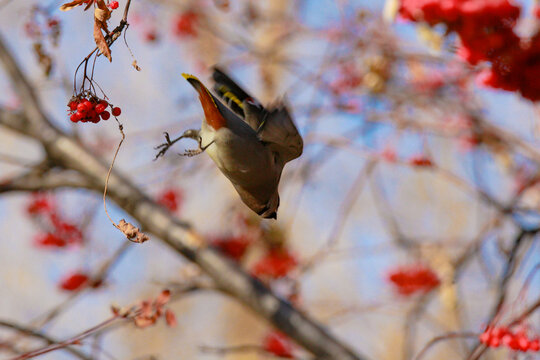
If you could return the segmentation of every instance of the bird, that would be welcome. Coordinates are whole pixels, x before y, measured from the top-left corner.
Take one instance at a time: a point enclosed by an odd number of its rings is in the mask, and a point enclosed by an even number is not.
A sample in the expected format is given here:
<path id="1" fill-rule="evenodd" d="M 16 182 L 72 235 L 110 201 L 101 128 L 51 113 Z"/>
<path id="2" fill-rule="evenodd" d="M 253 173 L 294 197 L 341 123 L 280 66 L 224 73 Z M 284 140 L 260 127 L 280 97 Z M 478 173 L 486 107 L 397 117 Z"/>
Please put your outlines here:
<path id="1" fill-rule="evenodd" d="M 198 149 L 187 150 L 182 155 L 193 156 L 206 152 L 225 176 L 229 179 L 243 202 L 253 211 L 263 218 L 270 219 L 277 219 L 277 212 L 280 202 L 278 188 L 283 168 L 286 163 L 299 157 L 303 151 L 303 141 L 291 115 L 287 102 L 283 99 L 279 99 L 265 107 L 257 100 L 246 92 L 224 71 L 214 66 L 212 77 L 215 83 L 213 88 L 215 95 L 195 76 L 185 73 L 181 74 L 197 91 L 204 114 L 200 130 L 188 129 L 178 138 L 171 140 L 169 134 L 165 133 L 166 142 L 155 148 L 160 150 L 155 159 L 164 154 L 174 143 L 183 138 L 191 138 L 198 141 Z"/>

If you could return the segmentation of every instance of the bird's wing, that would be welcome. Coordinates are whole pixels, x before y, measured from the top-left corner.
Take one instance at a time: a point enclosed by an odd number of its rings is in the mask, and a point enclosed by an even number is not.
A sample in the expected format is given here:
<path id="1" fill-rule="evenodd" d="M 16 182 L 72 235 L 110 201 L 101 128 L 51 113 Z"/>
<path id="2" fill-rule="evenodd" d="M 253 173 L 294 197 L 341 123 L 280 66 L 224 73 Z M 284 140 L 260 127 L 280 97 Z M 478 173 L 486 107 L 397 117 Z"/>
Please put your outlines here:
<path id="1" fill-rule="evenodd" d="M 278 102 L 267 109 L 257 131 L 259 139 L 266 143 L 271 150 L 279 154 L 284 163 L 292 160 L 300 156 L 303 151 L 303 140 L 297 129 L 286 105 L 282 102 Z"/>
<path id="2" fill-rule="evenodd" d="M 213 88 L 215 92 L 220 98 L 233 112 L 239 116 L 255 130 L 258 129 L 264 115 L 265 108 L 254 98 L 241 87 L 222 70 L 218 67 L 214 67 L 212 76 L 215 83 Z"/>
<path id="3" fill-rule="evenodd" d="M 285 104 L 281 101 L 266 109 L 254 98 L 245 91 L 223 71 L 217 67 L 213 67 L 213 78 L 215 82 L 214 89 L 216 93 L 232 111 L 238 115 L 258 133 L 259 139 L 267 144 L 271 150 L 279 154 L 284 163 L 299 157 L 302 153 L 303 149 L 303 141 L 295 125 Z"/>

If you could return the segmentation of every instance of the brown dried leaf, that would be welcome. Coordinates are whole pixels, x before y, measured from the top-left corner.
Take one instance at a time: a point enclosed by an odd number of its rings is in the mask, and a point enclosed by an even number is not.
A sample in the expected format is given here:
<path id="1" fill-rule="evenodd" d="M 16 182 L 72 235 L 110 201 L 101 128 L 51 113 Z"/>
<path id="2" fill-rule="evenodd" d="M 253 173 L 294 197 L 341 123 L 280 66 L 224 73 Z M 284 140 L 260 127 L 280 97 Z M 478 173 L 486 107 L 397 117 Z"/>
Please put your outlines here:
<path id="1" fill-rule="evenodd" d="M 107 44 L 104 36 L 101 30 L 102 26 L 98 20 L 96 19 L 95 23 L 94 24 L 94 36 L 95 42 L 100 52 L 109 59 L 110 62 L 112 62 L 112 59 L 110 50 Z"/>
<path id="2" fill-rule="evenodd" d="M 132 65 L 137 71 L 141 71 L 141 69 L 138 65 L 136 60 L 135 59 L 132 63 Z"/>
<path id="3" fill-rule="evenodd" d="M 61 11 L 68 11 L 74 8 L 83 4 L 85 0 L 76 0 L 62 5 L 60 8 Z"/>
<path id="4" fill-rule="evenodd" d="M 97 3 L 97 7 L 95 8 L 94 15 L 95 19 L 106 25 L 106 21 L 110 19 L 112 11 L 107 7 L 104 1 L 105 0 L 98 0 Z M 107 31 L 105 27 L 104 30 L 106 30 Z"/>
<path id="5" fill-rule="evenodd" d="M 102 32 L 102 29 L 107 34 L 109 33 L 108 29 L 107 22 L 111 15 L 111 9 L 110 11 L 103 0 L 97 0 L 96 2 L 97 6 L 94 12 L 94 36 L 95 42 L 100 52 L 105 56 L 112 62 L 111 52 L 109 47 Z"/>
<path id="6" fill-rule="evenodd" d="M 122 219 L 116 226 L 116 227 L 124 233 L 129 240 L 134 242 L 141 243 L 145 242 L 145 241 L 149 240 L 149 237 L 140 231 L 140 229 Z"/>

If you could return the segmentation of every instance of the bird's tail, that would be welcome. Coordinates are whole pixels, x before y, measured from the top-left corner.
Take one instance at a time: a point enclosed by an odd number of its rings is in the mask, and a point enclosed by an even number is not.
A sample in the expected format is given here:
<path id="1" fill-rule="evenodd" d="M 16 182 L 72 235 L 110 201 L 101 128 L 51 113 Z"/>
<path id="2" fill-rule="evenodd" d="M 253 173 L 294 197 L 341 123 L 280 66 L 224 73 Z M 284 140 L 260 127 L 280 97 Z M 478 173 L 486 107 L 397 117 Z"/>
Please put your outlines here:
<path id="1" fill-rule="evenodd" d="M 182 75 L 195 89 L 199 93 L 199 97 L 205 116 L 205 120 L 210 126 L 216 130 L 226 125 L 226 120 L 220 112 L 215 100 L 213 96 L 210 92 L 198 78 L 193 75 L 182 73 Z"/>

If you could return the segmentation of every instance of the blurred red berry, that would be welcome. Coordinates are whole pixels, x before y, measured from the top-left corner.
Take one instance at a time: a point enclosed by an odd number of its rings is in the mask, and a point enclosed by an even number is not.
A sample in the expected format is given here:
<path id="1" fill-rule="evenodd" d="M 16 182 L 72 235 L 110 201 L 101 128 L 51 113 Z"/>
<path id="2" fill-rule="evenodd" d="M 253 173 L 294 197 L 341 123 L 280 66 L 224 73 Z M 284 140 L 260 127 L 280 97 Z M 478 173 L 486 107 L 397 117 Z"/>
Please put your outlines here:
<path id="1" fill-rule="evenodd" d="M 116 117 L 120 115 L 121 113 L 121 108 L 117 107 L 114 107 L 112 110 L 112 115 Z"/>
<path id="2" fill-rule="evenodd" d="M 148 42 L 153 42 L 157 41 L 158 37 L 157 32 L 154 30 L 150 30 L 144 34 L 144 40 Z"/>
<path id="3" fill-rule="evenodd" d="M 174 31 L 177 36 L 182 37 L 193 37 L 197 35 L 198 15 L 190 10 L 185 12 L 177 15 L 173 21 L 174 23 Z"/>
<path id="4" fill-rule="evenodd" d="M 118 8 L 119 6 L 119 5 L 118 1 L 111 1 L 109 5 L 110 8 L 113 9 L 113 10 Z"/>
<path id="5" fill-rule="evenodd" d="M 26 209 L 27 214 L 31 215 L 46 214 L 52 213 L 55 209 L 51 199 L 47 195 L 40 193 L 34 193 L 31 195 L 31 199 Z"/>
<path id="6" fill-rule="evenodd" d="M 66 240 L 56 234 L 50 233 L 46 233 L 44 234 L 40 234 L 36 235 L 35 240 L 34 242 L 36 246 L 40 247 L 49 248 L 61 248 L 67 246 L 68 244 Z"/>
<path id="7" fill-rule="evenodd" d="M 80 272 L 76 272 L 68 275 L 61 280 L 59 286 L 62 289 L 68 291 L 75 291 L 80 289 L 84 287 L 88 284 L 89 278 L 85 273 Z"/>
<path id="8" fill-rule="evenodd" d="M 173 212 L 178 211 L 183 199 L 183 192 L 179 189 L 173 188 L 169 188 L 158 194 L 156 201 L 163 206 Z"/>
<path id="9" fill-rule="evenodd" d="M 285 358 L 294 358 L 292 352 L 293 348 L 292 343 L 285 335 L 277 331 L 272 331 L 266 335 L 263 341 L 263 349 L 268 352 L 278 357 Z"/>
<path id="10" fill-rule="evenodd" d="M 414 264 L 407 266 L 402 266 L 391 271 L 388 276 L 388 279 L 400 294 L 407 296 L 420 292 L 426 293 L 437 287 L 440 283 L 440 281 L 436 274 L 429 268 L 421 264 Z"/>
<path id="11" fill-rule="evenodd" d="M 108 120 L 110 117 L 110 113 L 107 111 L 103 111 L 100 115 L 103 120 Z"/>
<path id="12" fill-rule="evenodd" d="M 532 340 L 529 346 L 529 350 L 536 352 L 540 351 L 540 339 L 536 338 Z"/>
<path id="13" fill-rule="evenodd" d="M 414 166 L 423 167 L 429 167 L 433 166 L 433 164 L 431 160 L 423 155 L 415 155 L 409 159 L 409 164 Z"/>
<path id="14" fill-rule="evenodd" d="M 235 261 L 240 261 L 243 256 L 251 243 L 248 237 L 242 236 L 232 236 L 230 237 L 220 237 L 216 238 L 211 241 L 212 246 L 216 248 L 223 254 Z"/>

